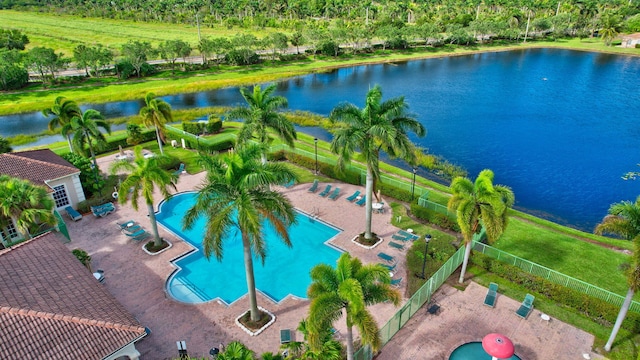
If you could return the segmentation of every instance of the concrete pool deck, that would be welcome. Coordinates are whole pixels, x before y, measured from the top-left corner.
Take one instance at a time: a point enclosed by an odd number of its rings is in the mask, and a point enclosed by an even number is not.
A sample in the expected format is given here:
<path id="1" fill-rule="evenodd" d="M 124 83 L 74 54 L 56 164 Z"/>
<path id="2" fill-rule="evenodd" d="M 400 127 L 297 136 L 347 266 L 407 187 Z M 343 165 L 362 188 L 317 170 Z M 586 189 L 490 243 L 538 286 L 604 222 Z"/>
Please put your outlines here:
<path id="1" fill-rule="evenodd" d="M 279 329 L 295 329 L 308 312 L 308 301 L 288 298 L 277 304 L 258 294 L 258 304 L 276 315 L 277 321 L 259 336 L 251 337 L 234 324 L 235 318 L 249 308 L 246 296 L 228 307 L 216 302 L 194 305 L 180 303 L 170 298 L 164 290 L 166 281 L 175 268 L 170 262 L 190 251 L 192 247 L 159 227 L 160 234 L 174 245 L 159 255 L 151 256 L 142 251 L 143 242 L 135 242 L 121 233 L 116 223 L 134 219 L 150 232 L 150 226 L 144 204 L 135 212 L 129 204 L 117 205 L 117 211 L 103 218 L 96 218 L 89 214 L 80 221 L 67 223 L 72 241 L 66 245 L 69 249 L 82 248 L 92 255 L 92 269 L 104 269 L 106 277 L 105 286 L 141 323 L 152 331 L 151 335 L 136 344 L 144 359 L 171 359 L 177 356 L 176 341 L 185 340 L 190 355 L 208 358 L 208 349 L 237 340 L 245 344 L 259 355 L 266 351 L 277 352 L 279 348 Z M 463 293 L 445 285 L 436 295 L 436 299 L 443 307 L 441 314 L 429 321 L 420 321 L 422 310 L 406 325 L 410 332 L 403 336 L 396 336 L 382 350 L 379 359 L 421 359 L 441 359 L 463 342 L 477 340 L 478 336 L 474 331 L 489 330 L 496 321 L 491 315 L 500 314 L 500 309 L 515 301 L 499 296 L 497 307 L 484 317 L 474 318 L 462 310 L 468 308 L 480 314 L 485 310 L 482 301 L 487 290 L 473 283 Z M 307 191 L 311 184 L 300 184 L 288 189 L 280 188 L 297 208 L 308 213 L 316 213 L 320 219 L 344 230 L 331 243 L 366 262 L 378 262 L 377 254 L 381 251 L 400 259 L 394 277 L 407 277 L 403 259 L 405 250 L 397 250 L 387 245 L 388 240 L 398 229 L 391 224 L 391 213 L 373 214 L 373 231 L 385 238 L 384 242 L 373 249 L 365 249 L 350 240 L 363 229 L 364 208 L 344 200 L 356 190 L 364 191 L 364 187 L 335 183 L 331 184 L 341 188 L 341 196 L 334 201 Z M 496 319 L 503 319 L 506 335 L 512 335 L 507 331 L 538 322 L 547 327 L 538 329 L 545 334 L 544 348 L 552 348 L 550 344 L 567 345 L 568 328 L 579 331 L 566 325 L 560 331 L 555 328 L 557 321 L 542 323 L 535 313 L 527 320 L 521 321 L 508 306 L 510 313 Z M 517 346 L 528 349 L 526 359 L 558 358 L 579 359 L 582 352 L 588 353 L 593 343 L 593 335 L 580 335 L 581 342 L 565 356 L 562 352 L 548 358 L 537 340 L 542 334 L 519 337 Z M 384 303 L 370 308 L 380 327 L 398 310 L 392 305 Z M 182 174 L 178 184 L 178 191 L 194 190 L 201 183 L 205 173 L 192 175 Z M 101 169 L 107 169 L 112 155 L 101 159 Z M 422 353 L 426 347 L 433 348 L 433 357 Z M 336 328 L 344 334 L 344 323 L 336 323 Z M 301 334 L 294 332 L 294 340 L 301 341 Z M 158 192 L 155 196 L 156 209 L 161 197 Z M 460 296 L 472 296 L 477 299 L 467 299 Z M 448 298 L 460 302 L 447 303 Z M 327 184 L 320 184 L 320 192 Z M 433 327 L 421 328 L 426 323 Z M 404 294 L 404 281 L 401 290 Z"/>

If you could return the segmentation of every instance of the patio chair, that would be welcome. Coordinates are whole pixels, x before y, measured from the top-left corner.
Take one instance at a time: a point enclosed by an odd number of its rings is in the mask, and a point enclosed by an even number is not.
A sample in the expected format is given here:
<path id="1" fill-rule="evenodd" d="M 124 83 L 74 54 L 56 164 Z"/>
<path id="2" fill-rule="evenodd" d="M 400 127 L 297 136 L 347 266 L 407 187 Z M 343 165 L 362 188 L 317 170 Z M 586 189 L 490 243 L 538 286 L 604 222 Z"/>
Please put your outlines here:
<path id="1" fill-rule="evenodd" d="M 143 228 L 141 232 L 138 232 L 138 234 L 134 236 L 132 235 L 130 236 L 133 240 L 137 242 L 146 239 L 151 236 L 151 234 L 145 230 Z"/>
<path id="2" fill-rule="evenodd" d="M 382 263 L 377 263 L 390 271 L 394 271 L 397 265 L 397 264 L 394 263 L 393 265 L 384 264 Z"/>
<path id="3" fill-rule="evenodd" d="M 498 285 L 495 283 L 491 282 L 489 286 L 489 288 L 484 300 L 484 305 L 486 305 L 492 308 L 495 306 L 496 297 L 497 295 Z"/>
<path id="4" fill-rule="evenodd" d="M 336 187 L 332 193 L 330 194 L 328 198 L 332 200 L 336 200 L 340 193 L 340 188 Z"/>
<path id="5" fill-rule="evenodd" d="M 388 245 L 399 250 L 404 250 L 404 245 L 391 241 L 389 241 Z"/>
<path id="6" fill-rule="evenodd" d="M 173 174 L 178 176 L 184 172 L 185 172 L 185 164 L 183 163 L 181 163 L 178 169 L 174 172 L 173 173 Z"/>
<path id="7" fill-rule="evenodd" d="M 295 180 L 290 180 L 290 181 L 283 185 L 286 188 L 290 188 L 294 186 L 295 182 Z"/>
<path id="8" fill-rule="evenodd" d="M 325 189 L 321 192 L 318 194 L 322 197 L 326 197 L 329 193 L 331 190 L 332 186 L 329 184 L 327 184 Z"/>
<path id="9" fill-rule="evenodd" d="M 407 237 L 403 236 L 396 233 L 392 235 L 392 239 L 401 241 L 405 242 L 407 241 L 411 241 L 414 239 Z"/>
<path id="10" fill-rule="evenodd" d="M 122 228 L 121 231 L 125 234 L 134 234 L 140 231 L 141 230 L 145 230 L 138 224 L 136 223 L 132 225 L 127 227 Z"/>
<path id="11" fill-rule="evenodd" d="M 419 239 L 419 236 L 413 233 L 405 231 L 406 230 L 399 230 L 397 233 L 401 236 L 407 237 L 408 238 L 412 240 L 416 240 Z"/>
<path id="12" fill-rule="evenodd" d="M 357 205 L 360 206 L 364 206 L 366 202 L 366 195 L 361 198 L 361 199 L 354 203 Z"/>
<path id="13" fill-rule="evenodd" d="M 317 191 L 319 183 L 317 179 L 314 179 L 314 181 L 312 185 L 308 190 L 308 192 L 316 193 L 315 192 Z"/>
<path id="14" fill-rule="evenodd" d="M 402 281 L 403 278 L 401 276 L 400 278 L 394 279 L 391 280 L 390 285 L 395 287 L 399 287 L 401 285 Z"/>
<path id="15" fill-rule="evenodd" d="M 281 329 L 280 332 L 280 344 L 285 344 L 291 342 L 291 333 L 290 329 Z"/>
<path id="16" fill-rule="evenodd" d="M 103 217 L 115 211 L 116 210 L 114 205 L 110 202 L 108 202 L 108 203 L 96 206 L 91 206 L 91 209 L 94 216 L 99 217 Z"/>
<path id="17" fill-rule="evenodd" d="M 104 283 L 105 280 L 104 271 L 105 270 L 99 269 L 95 271 L 97 272 L 92 273 L 96 280 L 98 280 L 100 283 Z"/>
<path id="18" fill-rule="evenodd" d="M 526 319 L 530 312 L 532 311 L 533 307 L 533 302 L 535 298 L 534 296 L 530 294 L 526 294 L 525 298 L 522 303 L 518 310 L 516 312 L 517 315 L 525 319 Z"/>
<path id="19" fill-rule="evenodd" d="M 70 206 L 68 206 L 64 208 L 70 218 L 74 221 L 78 221 L 82 219 L 82 214 L 81 214 Z"/>
<path id="20" fill-rule="evenodd" d="M 440 309 L 440 307 L 438 304 L 434 303 L 432 305 L 428 307 L 427 312 L 432 315 L 437 315 Z"/>
<path id="21" fill-rule="evenodd" d="M 133 220 L 128 220 L 128 221 L 121 223 L 120 223 L 116 221 L 116 223 L 119 227 L 121 230 L 132 226 L 137 224 L 137 222 Z"/>
<path id="22" fill-rule="evenodd" d="M 345 199 L 350 202 L 351 202 L 355 201 L 358 196 L 360 195 L 360 191 L 358 190 L 357 190 L 350 196 Z"/>
<path id="23" fill-rule="evenodd" d="M 395 259 L 394 258 L 394 257 L 387 254 L 383 252 L 379 252 L 377 256 L 382 259 L 388 262 L 389 263 L 393 263 Z"/>

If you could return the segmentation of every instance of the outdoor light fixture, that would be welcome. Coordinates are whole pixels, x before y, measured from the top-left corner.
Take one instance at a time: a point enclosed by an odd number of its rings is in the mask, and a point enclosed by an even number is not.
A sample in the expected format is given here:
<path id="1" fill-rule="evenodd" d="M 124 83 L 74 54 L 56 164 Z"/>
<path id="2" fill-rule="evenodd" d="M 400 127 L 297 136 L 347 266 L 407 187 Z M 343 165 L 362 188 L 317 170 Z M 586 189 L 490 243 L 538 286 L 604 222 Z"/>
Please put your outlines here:
<path id="1" fill-rule="evenodd" d="M 314 138 L 315 150 L 315 175 L 319 174 L 318 173 L 318 138 Z"/>
<path id="2" fill-rule="evenodd" d="M 428 233 L 425 237 L 425 247 L 423 261 L 422 271 L 421 275 L 418 275 L 416 276 L 422 279 L 425 279 L 425 272 L 427 257 L 428 245 L 431 239 L 431 235 L 429 234 Z"/>
<path id="3" fill-rule="evenodd" d="M 411 197 L 411 201 L 413 201 L 414 197 L 415 186 L 416 178 L 417 168 L 415 167 L 413 167 L 413 177 L 411 194 L 412 193 Z"/>

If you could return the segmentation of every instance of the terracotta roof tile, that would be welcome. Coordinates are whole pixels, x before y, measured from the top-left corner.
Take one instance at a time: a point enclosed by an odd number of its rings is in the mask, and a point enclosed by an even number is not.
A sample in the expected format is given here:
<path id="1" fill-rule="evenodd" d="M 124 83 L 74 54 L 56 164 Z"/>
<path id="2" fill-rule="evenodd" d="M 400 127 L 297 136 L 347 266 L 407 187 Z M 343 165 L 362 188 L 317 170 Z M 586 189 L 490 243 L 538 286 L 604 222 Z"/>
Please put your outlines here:
<path id="1" fill-rule="evenodd" d="M 24 359 L 28 358 L 47 359 L 101 359 L 145 334 L 144 329 L 134 317 L 123 308 L 117 301 L 69 251 L 55 233 L 48 233 L 14 247 L 0 251 L 0 302 L 0 325 L 5 340 L 0 348 L 0 359 Z"/>
<path id="2" fill-rule="evenodd" d="M 30 151 L 7 153 L 0 154 L 0 173 L 30 181 L 37 185 L 44 185 L 46 180 L 52 180 L 80 172 L 79 170 L 66 160 L 47 149 Z"/>

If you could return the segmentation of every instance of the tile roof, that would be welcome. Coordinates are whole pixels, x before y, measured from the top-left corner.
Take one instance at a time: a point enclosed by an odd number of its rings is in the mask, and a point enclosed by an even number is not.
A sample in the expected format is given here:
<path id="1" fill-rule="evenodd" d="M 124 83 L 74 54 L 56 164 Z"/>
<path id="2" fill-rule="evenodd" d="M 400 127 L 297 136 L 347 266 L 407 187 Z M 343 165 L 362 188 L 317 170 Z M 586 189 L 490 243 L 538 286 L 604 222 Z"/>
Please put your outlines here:
<path id="1" fill-rule="evenodd" d="M 52 180 L 80 172 L 77 168 L 64 159 L 48 149 L 6 153 L 0 154 L 0 174 L 5 174 L 14 177 L 28 180 L 37 185 L 45 185 L 45 180 Z"/>
<path id="2" fill-rule="evenodd" d="M 139 323 L 93 276 L 62 243 L 57 233 L 47 233 L 14 247 L 0 251 L 0 325 L 3 340 L 0 349 L 0 359 L 101 359 L 143 336 L 146 331 Z"/>

